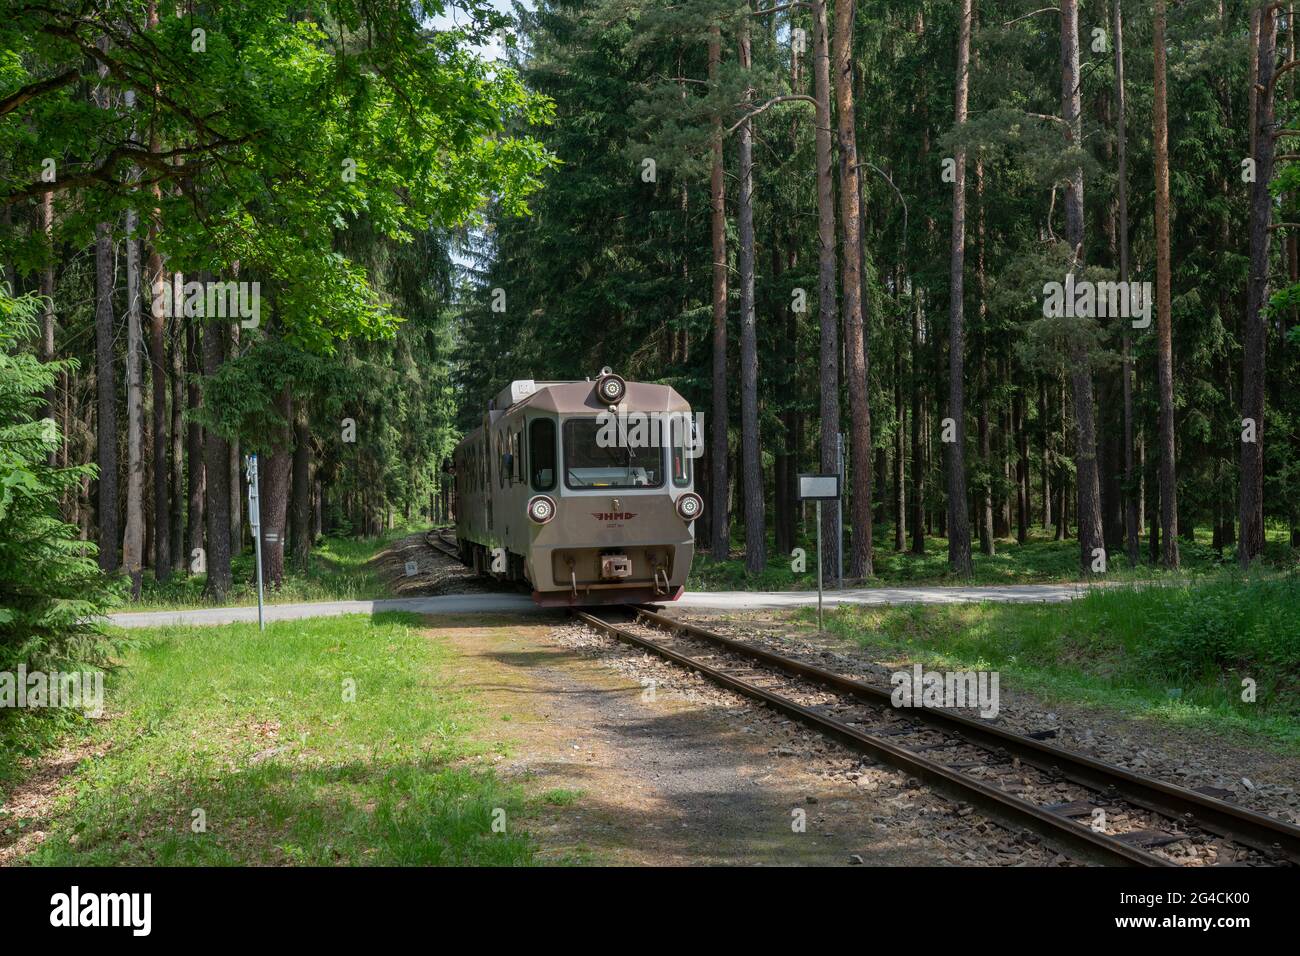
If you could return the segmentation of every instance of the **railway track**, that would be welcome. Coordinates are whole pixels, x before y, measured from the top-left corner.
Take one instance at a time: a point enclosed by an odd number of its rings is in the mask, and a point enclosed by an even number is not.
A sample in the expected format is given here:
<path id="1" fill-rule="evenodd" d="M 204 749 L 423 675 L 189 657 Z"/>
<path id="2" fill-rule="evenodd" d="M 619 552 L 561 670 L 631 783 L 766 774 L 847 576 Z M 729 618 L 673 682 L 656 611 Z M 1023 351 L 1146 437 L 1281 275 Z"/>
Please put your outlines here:
<path id="1" fill-rule="evenodd" d="M 440 530 L 435 530 L 426 533 L 425 537 L 428 544 L 448 556 L 460 561 L 462 560 L 458 549 L 444 538 Z"/>
<path id="2" fill-rule="evenodd" d="M 1204 794 L 1145 776 L 952 711 L 928 707 L 898 708 L 891 702 L 891 691 L 640 608 L 627 607 L 594 614 L 576 610 L 573 616 L 612 637 L 698 673 L 716 683 L 782 713 L 839 742 L 919 778 L 954 799 L 971 803 L 1006 826 L 1029 828 L 1063 848 L 1092 861 L 1110 865 L 1179 866 L 1192 852 L 1197 863 L 1212 857 L 1216 865 L 1300 865 L 1300 828 Z M 616 614 L 634 619 L 611 621 Z"/>

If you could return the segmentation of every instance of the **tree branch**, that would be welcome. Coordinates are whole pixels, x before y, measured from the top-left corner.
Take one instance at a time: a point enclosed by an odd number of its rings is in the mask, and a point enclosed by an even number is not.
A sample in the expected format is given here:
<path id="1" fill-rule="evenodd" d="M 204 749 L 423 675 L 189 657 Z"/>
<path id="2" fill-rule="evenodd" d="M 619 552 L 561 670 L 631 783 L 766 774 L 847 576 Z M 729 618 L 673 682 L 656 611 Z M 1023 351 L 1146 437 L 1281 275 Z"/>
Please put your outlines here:
<path id="1" fill-rule="evenodd" d="M 0 116 L 6 115 L 20 107 L 28 101 L 72 83 L 81 75 L 77 69 L 71 69 L 54 77 L 33 83 L 21 88 L 0 101 Z"/>
<path id="2" fill-rule="evenodd" d="M 1268 92 L 1271 94 L 1279 78 L 1284 74 L 1300 65 L 1300 60 L 1292 60 L 1285 63 L 1277 69 L 1269 83 Z"/>
<path id="3" fill-rule="evenodd" d="M 855 168 L 868 167 L 877 172 L 890 186 L 897 196 L 903 208 L 903 256 L 906 257 L 907 232 L 909 213 L 907 201 L 899 188 L 887 173 L 869 161 L 864 161 L 857 164 Z"/>
<path id="4" fill-rule="evenodd" d="M 1009 21 L 1004 22 L 1003 26 L 1006 27 L 1025 20 L 1042 13 L 1051 12 L 1060 12 L 1058 7 L 1052 6 L 1038 9 Z"/>
<path id="5" fill-rule="evenodd" d="M 1062 117 L 1050 114 L 1028 112 L 1023 115 L 1034 118 L 1055 122 L 1069 128 L 1069 125 Z"/>
<path id="6" fill-rule="evenodd" d="M 724 135 L 729 135 L 741 126 L 746 121 L 763 112 L 772 106 L 782 102 L 800 101 L 810 103 L 816 106 L 816 100 L 811 96 L 800 94 L 773 97 L 756 109 L 748 113 L 725 131 Z"/>
<path id="7" fill-rule="evenodd" d="M 800 0 L 792 0 L 789 2 L 774 6 L 766 9 L 753 11 L 751 15 L 757 17 L 782 11 L 794 8 L 802 8 L 807 9 L 811 8 L 811 4 Z"/>
<path id="8" fill-rule="evenodd" d="M 47 192 L 61 192 L 74 188 L 100 183 L 116 188 L 121 185 L 113 176 L 118 165 L 128 161 L 156 172 L 153 182 L 185 176 L 210 161 L 212 153 L 224 148 L 243 145 L 255 138 L 256 134 L 249 134 L 235 139 L 222 139 L 205 145 L 190 147 L 180 147 L 164 152 L 154 152 L 134 144 L 121 144 L 113 148 L 95 168 L 51 182 L 37 181 L 5 195 L 0 200 L 0 207 L 6 207 Z M 183 165 L 174 165 L 170 160 L 196 156 L 200 157 Z"/>

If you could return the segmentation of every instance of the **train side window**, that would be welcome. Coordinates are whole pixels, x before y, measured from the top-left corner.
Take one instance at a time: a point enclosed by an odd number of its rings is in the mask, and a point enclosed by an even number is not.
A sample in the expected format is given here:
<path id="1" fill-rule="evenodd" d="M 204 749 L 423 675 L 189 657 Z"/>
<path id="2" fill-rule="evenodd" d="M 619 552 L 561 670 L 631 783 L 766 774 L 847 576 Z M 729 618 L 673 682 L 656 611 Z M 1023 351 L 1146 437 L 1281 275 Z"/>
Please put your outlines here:
<path id="1" fill-rule="evenodd" d="M 687 453 L 687 449 L 682 445 L 675 443 L 672 447 L 672 479 L 675 487 L 684 488 L 691 484 L 691 460 Z"/>
<path id="2" fill-rule="evenodd" d="M 540 492 L 551 491 L 556 485 L 556 431 L 555 422 L 548 418 L 537 418 L 530 423 L 528 440 L 531 452 L 531 473 L 530 478 L 533 489 Z"/>
<path id="3" fill-rule="evenodd" d="M 690 453 L 698 447 L 695 442 L 698 440 L 693 423 L 687 415 L 683 420 L 676 421 L 671 431 L 672 447 L 671 461 L 672 465 L 672 479 L 674 487 L 683 488 L 690 486 L 692 475 L 692 461 Z"/>
<path id="4" fill-rule="evenodd" d="M 523 454 L 522 450 L 523 444 L 523 432 L 522 427 L 514 433 L 512 443 L 512 481 L 523 481 Z"/>

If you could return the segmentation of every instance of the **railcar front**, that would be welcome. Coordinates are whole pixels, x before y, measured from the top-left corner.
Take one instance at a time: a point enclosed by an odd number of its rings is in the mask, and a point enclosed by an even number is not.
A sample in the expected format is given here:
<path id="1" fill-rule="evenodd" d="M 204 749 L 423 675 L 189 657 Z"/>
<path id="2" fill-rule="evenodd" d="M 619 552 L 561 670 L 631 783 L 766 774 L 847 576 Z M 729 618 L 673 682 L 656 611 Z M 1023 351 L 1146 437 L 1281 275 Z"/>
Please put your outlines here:
<path id="1" fill-rule="evenodd" d="M 694 552 L 694 523 L 702 511 L 702 499 L 694 492 L 694 466 L 700 443 L 689 404 L 669 386 L 625 381 L 605 370 L 596 381 L 541 384 L 505 418 L 514 419 L 524 440 L 515 446 L 527 455 L 526 500 L 521 502 L 526 516 L 526 539 L 517 540 L 535 602 L 545 606 L 572 606 L 676 600 L 682 595 Z"/>

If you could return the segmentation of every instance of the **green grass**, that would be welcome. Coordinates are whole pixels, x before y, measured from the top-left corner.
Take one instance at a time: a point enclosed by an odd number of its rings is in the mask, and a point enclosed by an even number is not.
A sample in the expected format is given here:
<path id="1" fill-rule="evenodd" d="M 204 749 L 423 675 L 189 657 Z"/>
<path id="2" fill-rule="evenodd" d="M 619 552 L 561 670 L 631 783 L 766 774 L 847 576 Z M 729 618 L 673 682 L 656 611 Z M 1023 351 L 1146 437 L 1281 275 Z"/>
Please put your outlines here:
<path id="1" fill-rule="evenodd" d="M 1300 575 L 1242 577 L 1231 573 L 1192 582 L 1124 586 L 1095 590 L 1066 605 L 1012 604 L 917 605 L 886 607 L 845 606 L 829 612 L 826 629 L 864 646 L 939 668 L 1000 671 L 1007 680 L 1047 697 L 1109 708 L 1128 714 L 1267 739 L 1286 751 L 1300 754 Z M 1256 702 L 1242 701 L 1244 678 L 1255 681 Z"/>
<path id="2" fill-rule="evenodd" d="M 518 825 L 530 806 L 518 788 L 504 786 L 471 760 L 486 750 L 469 737 L 482 720 L 471 696 L 444 673 L 453 652 L 418 632 L 412 616 L 391 614 L 275 623 L 260 634 L 254 625 L 151 629 L 108 682 L 107 705 L 113 719 L 95 724 L 87 740 L 103 755 L 74 770 L 72 795 L 61 799 L 50 836 L 26 860 L 41 865 L 257 865 L 266 864 L 515 865 L 532 863 L 535 847 Z M 197 809 L 206 815 L 206 832 L 193 832 Z M 355 681 L 355 701 L 345 701 L 345 681 Z M 504 832 L 494 832 L 494 821 L 504 821 Z M 23 826 L 9 818 L 0 827 Z"/>
<path id="3" fill-rule="evenodd" d="M 964 579 L 949 572 L 947 565 L 947 538 L 926 537 L 924 556 L 893 551 L 892 528 L 881 528 L 874 539 L 874 575 L 858 586 L 951 585 L 1002 585 L 1080 581 L 1078 541 L 1074 539 L 1054 541 L 1050 533 L 1034 528 L 1025 544 L 1018 544 L 1014 538 L 996 540 L 995 555 L 980 554 L 978 540 L 973 545 L 973 577 Z M 692 590 L 792 590 L 815 589 L 817 583 L 816 538 L 798 542 L 805 553 L 805 570 L 794 572 L 791 557 L 773 554 L 774 548 L 769 541 L 767 566 L 758 574 L 746 574 L 743 555 L 715 562 L 703 548 L 697 550 L 687 587 Z M 1107 581 L 1188 580 L 1215 574 L 1236 564 L 1235 548 L 1225 549 L 1222 555 L 1210 546 L 1210 532 L 1202 529 L 1194 541 L 1179 541 L 1183 568 L 1174 574 L 1144 563 L 1129 568 L 1123 550 L 1109 553 Z M 1263 561 L 1274 567 L 1294 566 L 1297 558 L 1288 545 L 1286 528 L 1270 528 Z M 1143 556 L 1148 542 L 1142 540 Z"/>
<path id="4" fill-rule="evenodd" d="M 560 788 L 554 788 L 540 795 L 538 799 L 541 803 L 558 807 L 566 807 L 575 805 L 583 795 L 584 791 Z"/>
<path id="5" fill-rule="evenodd" d="M 341 600 L 370 600 L 391 596 L 371 561 L 392 543 L 426 527 L 413 525 L 395 528 L 376 538 L 324 537 L 312 552 L 307 574 L 291 570 L 287 559 L 283 586 L 278 590 L 265 590 L 266 603 L 288 603 Z M 123 610 L 179 609 L 201 607 L 209 603 L 202 597 L 207 575 L 175 574 L 167 584 L 158 584 L 147 569 L 143 577 L 141 602 L 126 606 Z M 232 560 L 233 586 L 224 605 L 254 605 L 257 601 L 255 555 L 249 550 Z"/>

